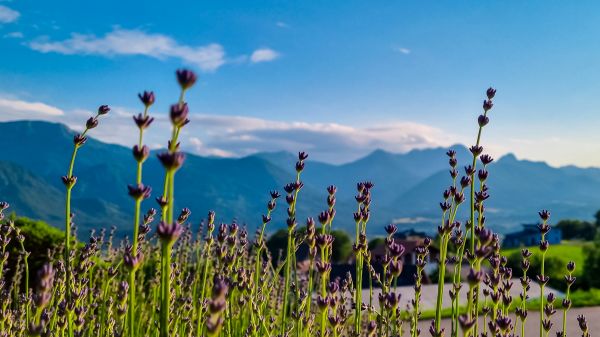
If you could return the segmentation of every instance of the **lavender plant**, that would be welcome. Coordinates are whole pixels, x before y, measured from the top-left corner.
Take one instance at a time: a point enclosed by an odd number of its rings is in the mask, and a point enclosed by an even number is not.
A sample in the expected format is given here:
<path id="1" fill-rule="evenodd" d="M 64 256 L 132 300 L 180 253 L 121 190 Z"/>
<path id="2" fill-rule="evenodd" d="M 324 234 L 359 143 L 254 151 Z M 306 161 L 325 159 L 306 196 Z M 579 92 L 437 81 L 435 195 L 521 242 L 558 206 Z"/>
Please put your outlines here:
<path id="1" fill-rule="evenodd" d="M 0 202 L 0 336 L 153 336 L 223 336 L 230 337 L 289 336 L 308 337 L 369 336 L 394 337 L 403 335 L 405 321 L 411 337 L 419 337 L 426 263 L 434 257 L 432 240 L 427 238 L 415 250 L 414 296 L 409 307 L 403 309 L 396 285 L 403 272 L 405 248 L 396 239 L 397 226 L 387 225 L 383 256 L 375 256 L 368 246 L 367 227 L 370 220 L 373 184 L 369 181 L 357 183 L 356 213 L 342 216 L 343 221 L 354 220 L 355 234 L 353 245 L 355 268 L 344 277 L 332 277 L 333 232 L 337 187 L 327 186 L 327 208 L 316 216 L 307 218 L 305 231 L 297 225 L 298 196 L 303 184 L 300 178 L 308 158 L 307 153 L 299 152 L 294 181 L 284 186 L 287 209 L 285 252 L 274 260 L 266 244 L 280 192 L 272 190 L 254 240 L 250 240 L 245 226 L 217 222 L 215 211 L 210 211 L 198 228 L 192 226 L 188 207 L 175 212 L 175 176 L 186 160 L 179 146 L 181 130 L 189 121 L 189 109 L 184 96 L 198 79 L 190 70 L 179 70 L 176 77 L 181 90 L 178 102 L 170 107 L 171 134 L 165 150 L 157 155 L 165 171 L 161 194 L 156 199 L 160 208 L 142 213 L 143 201 L 151 196 L 151 188 L 143 183 L 143 165 L 149 156 L 149 149 L 144 143 L 145 133 L 153 120 L 148 113 L 155 100 L 153 92 L 138 94 L 145 110 L 134 117 L 139 139 L 133 148 L 136 181 L 127 187 L 134 202 L 132 237 L 117 242 L 114 229 L 92 232 L 87 243 L 75 241 L 76 229 L 71 212 L 71 193 L 76 181 L 74 166 L 76 155 L 87 139 L 87 132 L 97 126 L 99 117 L 110 110 L 102 105 L 96 115 L 87 121 L 85 130 L 76 136 L 68 172 L 62 179 L 67 189 L 64 245 L 49 248 L 47 262 L 34 279 L 30 278 L 26 235 L 10 219 L 3 219 L 8 203 Z M 429 330 L 433 337 L 445 336 L 442 326 L 443 293 L 450 291 L 451 336 L 477 336 L 515 336 L 520 321 L 520 335 L 524 337 L 530 281 L 527 274 L 531 252 L 523 250 L 520 302 L 516 306 L 516 320 L 511 319 L 512 272 L 500 251 L 499 237 L 486 226 L 484 205 L 489 197 L 487 183 L 492 157 L 483 153 L 481 138 L 496 91 L 490 88 L 486 93 L 475 146 L 470 148 L 472 160 L 459 178 L 457 153 L 448 150 L 451 184 L 443 193 L 441 222 L 438 228 L 439 250 L 435 317 Z M 549 247 L 545 236 L 550 229 L 548 211 L 541 211 L 541 270 L 537 278 L 540 283 L 540 337 L 548 337 L 552 327 L 551 318 L 556 312 L 553 293 L 545 296 L 544 289 L 549 279 L 544 270 L 545 255 Z M 570 289 L 574 282 L 574 264 L 568 264 L 566 277 L 567 293 L 562 301 L 563 311 L 561 336 L 566 336 L 568 312 L 571 306 Z M 462 262 L 468 263 L 466 307 L 460 306 Z M 469 191 L 470 195 L 469 215 L 463 225 L 457 217 Z M 581 316 L 577 321 L 584 337 L 590 336 L 586 320 Z M 303 245 L 308 249 L 307 265 L 299 261 L 298 252 Z M 451 273 L 452 289 L 443 289 L 447 269 Z M 9 261 L 11 241 L 17 244 L 18 256 Z M 369 300 L 363 299 L 363 284 L 369 284 Z"/>

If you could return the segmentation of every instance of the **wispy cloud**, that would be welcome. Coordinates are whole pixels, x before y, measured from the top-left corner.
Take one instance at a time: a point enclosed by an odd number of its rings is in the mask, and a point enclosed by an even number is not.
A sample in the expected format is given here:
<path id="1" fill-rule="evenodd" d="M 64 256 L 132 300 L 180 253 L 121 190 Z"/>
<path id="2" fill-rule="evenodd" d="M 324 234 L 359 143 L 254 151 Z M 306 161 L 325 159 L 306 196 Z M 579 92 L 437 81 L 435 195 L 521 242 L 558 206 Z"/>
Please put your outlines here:
<path id="1" fill-rule="evenodd" d="M 14 31 L 16 32 L 11 32 L 3 35 L 4 38 L 9 38 L 20 39 L 24 37 L 23 33 L 22 32 Z"/>
<path id="2" fill-rule="evenodd" d="M 20 17 L 20 13 L 19 12 L 8 7 L 3 5 L 0 5 L 0 23 L 11 23 L 16 21 Z"/>
<path id="3" fill-rule="evenodd" d="M 288 23 L 282 21 L 278 21 L 277 23 L 276 21 L 276 26 L 280 28 L 288 28 L 290 27 Z"/>
<path id="4" fill-rule="evenodd" d="M 398 46 L 394 47 L 393 48 L 394 51 L 402 54 L 407 55 L 411 53 L 411 50 L 407 48 L 403 47 L 396 47 Z"/>
<path id="5" fill-rule="evenodd" d="M 272 49 L 268 48 L 262 48 L 256 50 L 251 54 L 250 61 L 253 63 L 267 62 L 272 61 L 280 57 L 280 54 L 276 51 Z"/>
<path id="6" fill-rule="evenodd" d="M 360 126 L 353 126 L 336 123 L 314 123 L 281 121 L 241 116 L 228 116 L 194 113 L 190 114 L 191 122 L 182 131 L 180 138 L 183 150 L 206 156 L 231 157 L 239 157 L 267 151 L 310 151 L 312 158 L 333 163 L 341 163 L 359 158 L 378 148 L 393 152 L 405 152 L 412 149 L 451 145 L 458 140 L 440 129 L 423 124 L 404 121 L 394 121 L 380 125 Z M 63 113 L 60 109 L 41 103 L 33 103 L 15 100 L 0 99 L 1 120 L 38 119 L 63 123 L 78 131 L 93 111 L 74 110 Z M 117 107 L 113 107 L 110 115 L 103 119 L 101 127 L 94 130 L 94 137 L 106 142 L 130 146 L 137 142 L 135 128 L 132 119 L 134 110 Z M 170 132 L 170 122 L 165 114 L 152 114 L 155 120 L 146 136 L 146 143 L 155 148 L 163 146 Z M 13 112 L 20 111 L 20 113 L 5 114 L 9 107 Z"/>
<path id="7" fill-rule="evenodd" d="M 100 37 L 96 35 L 73 33 L 69 39 L 58 41 L 52 41 L 45 37 L 39 38 L 29 43 L 29 48 L 44 53 L 52 52 L 70 55 L 81 54 L 106 56 L 127 55 L 141 55 L 158 59 L 175 58 L 196 66 L 204 71 L 214 71 L 226 63 L 224 47 L 216 43 L 198 46 L 192 46 L 179 43 L 168 35 L 148 33 L 138 29 L 131 30 L 119 28 L 115 28 L 114 30 Z"/>
<path id="8" fill-rule="evenodd" d="M 402 121 L 393 122 L 382 125 L 359 127 L 333 123 L 314 123 L 277 121 L 257 118 L 237 116 L 194 115 L 187 131 L 190 136 L 201 140 L 201 153 L 208 153 L 207 149 L 214 149 L 212 155 L 243 156 L 258 152 L 282 150 L 292 152 L 303 150 L 310 151 L 313 158 L 325 161 L 338 163 L 356 159 L 365 155 L 376 149 L 382 149 L 394 152 L 403 152 L 413 149 L 449 145 L 457 140 L 440 130 L 424 124 Z"/>
<path id="9" fill-rule="evenodd" d="M 64 115 L 64 112 L 59 108 L 40 102 L 31 102 L 22 100 L 0 97 L 0 108 L 2 120 L 19 119 L 49 117 L 56 117 Z"/>

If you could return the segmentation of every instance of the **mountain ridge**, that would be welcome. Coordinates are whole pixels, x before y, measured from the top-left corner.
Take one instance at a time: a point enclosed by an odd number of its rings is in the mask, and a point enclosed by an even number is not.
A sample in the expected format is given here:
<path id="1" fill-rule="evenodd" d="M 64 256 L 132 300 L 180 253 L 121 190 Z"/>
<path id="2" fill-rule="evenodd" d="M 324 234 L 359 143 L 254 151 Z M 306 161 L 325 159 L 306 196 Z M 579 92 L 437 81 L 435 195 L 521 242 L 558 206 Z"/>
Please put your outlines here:
<path id="1" fill-rule="evenodd" d="M 337 164 L 308 160 L 302 178 L 305 185 L 299 196 L 298 221 L 301 225 L 307 216 L 315 216 L 326 207 L 326 188 L 330 183 L 338 186 L 336 227 L 354 231 L 352 214 L 355 210 L 356 182 L 366 180 L 374 181 L 372 215 L 369 232 L 382 234 L 384 225 L 396 219 L 400 226 L 433 232 L 439 217 L 439 205 L 443 191 L 451 182 L 445 153 L 449 148 L 437 147 L 398 153 L 376 150 L 352 162 Z M 206 157 L 190 154 L 176 178 L 176 207 L 189 207 L 193 212 L 192 222 L 198 223 L 210 208 L 216 210 L 219 221 L 228 222 L 236 219 L 251 230 L 260 224 L 261 213 L 265 213 L 269 190 L 282 190 L 283 185 L 295 179 L 295 154 L 282 151 L 254 154 L 239 158 L 224 158 Z M 553 167 L 544 162 L 517 159 L 513 154 L 506 154 L 490 165 L 488 219 L 501 231 L 508 231 L 524 222 L 534 221 L 536 212 L 542 208 L 550 208 L 558 217 L 576 217 L 590 219 L 600 204 L 600 197 L 594 195 L 600 187 L 600 168 Z M 24 215 L 40 218 L 60 227 L 62 223 L 62 199 L 65 192 L 59 177 L 65 174 L 72 147 L 73 131 L 62 124 L 39 121 L 0 122 L 0 141 L 7 145 L 0 161 L 0 191 L 2 198 L 15 197 L 16 201 L 6 200 Z M 135 164 L 130 149 L 121 145 L 104 143 L 91 137 L 78 155 L 75 172 L 79 179 L 74 191 L 74 206 L 80 228 L 87 229 L 116 225 L 124 235 L 129 232 L 133 202 L 126 193 L 126 184 L 134 182 Z M 144 182 L 155 187 L 154 194 L 159 193 L 164 171 L 153 154 L 144 166 Z M 269 229 L 285 227 L 285 201 L 281 198 Z M 450 147 L 456 151 L 461 170 L 471 155 L 465 146 L 457 144 Z M 49 194 L 53 200 L 44 211 L 43 194 Z M 144 201 L 144 209 L 156 206 L 152 200 Z M 466 214 L 458 214 L 463 220 Z"/>

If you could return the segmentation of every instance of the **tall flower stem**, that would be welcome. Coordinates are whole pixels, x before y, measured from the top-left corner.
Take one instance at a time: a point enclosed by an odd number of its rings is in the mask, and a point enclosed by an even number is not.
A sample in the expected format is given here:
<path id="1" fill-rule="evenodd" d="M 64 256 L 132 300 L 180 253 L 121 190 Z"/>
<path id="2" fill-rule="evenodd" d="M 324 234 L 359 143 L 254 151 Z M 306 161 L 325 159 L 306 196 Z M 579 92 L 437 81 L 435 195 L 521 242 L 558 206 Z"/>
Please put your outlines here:
<path id="1" fill-rule="evenodd" d="M 177 78 L 181 88 L 179 99 L 176 105 L 171 106 L 170 116 L 172 124 L 172 135 L 168 145 L 168 152 L 159 157 L 165 169 L 164 190 L 160 201 L 162 212 L 162 222 L 159 226 L 159 234 L 161 236 L 161 259 L 162 271 L 161 276 L 160 337 L 168 337 L 170 334 L 169 328 L 170 314 L 170 287 L 171 265 L 171 251 L 174 244 L 181 232 L 181 227 L 179 223 L 173 222 L 174 214 L 174 178 L 176 171 L 183 162 L 184 156 L 178 152 L 178 139 L 181 128 L 190 121 L 187 119 L 188 113 L 188 109 L 187 105 L 184 101 L 186 91 L 195 83 L 197 78 L 195 74 L 188 70 L 177 70 Z"/>
<path id="2" fill-rule="evenodd" d="M 543 322 L 544 308 L 544 290 L 545 286 L 544 283 L 540 283 L 540 307 L 539 305 L 540 311 L 540 337 L 544 336 Z M 545 252 L 542 253 L 541 270 L 541 276 L 544 277 L 545 271 Z M 544 240 L 544 235 L 542 235 L 542 240 Z"/>
<path id="3" fill-rule="evenodd" d="M 285 333 L 288 302 L 288 297 L 290 285 L 291 267 L 295 260 L 295 249 L 294 238 L 296 223 L 296 207 L 298 194 L 302 186 L 300 179 L 301 173 L 304 168 L 304 161 L 307 157 L 307 153 L 301 152 L 298 157 L 298 161 L 296 164 L 296 179 L 294 183 L 286 185 L 286 191 L 288 194 L 288 203 L 289 203 L 287 224 L 288 228 L 287 249 L 286 255 L 283 300 L 283 306 L 281 312 L 281 318 L 280 333 L 283 337 Z M 295 287 L 300 287 L 297 283 Z"/>
<path id="4" fill-rule="evenodd" d="M 544 210 L 539 213 L 541 220 L 542 218 L 542 223 L 537 227 L 540 231 L 541 235 L 540 247 L 541 255 L 541 260 L 540 275 L 538 275 L 538 280 L 540 284 L 540 304 L 539 308 L 540 314 L 540 337 L 544 337 L 544 307 L 545 305 L 544 300 L 545 298 L 544 293 L 545 285 L 549 279 L 545 274 L 545 258 L 549 245 L 548 241 L 546 239 L 546 234 L 550 231 L 550 226 L 547 224 L 550 214 L 548 211 Z"/>
<path id="5" fill-rule="evenodd" d="M 141 205 L 143 198 L 136 197 L 134 203 L 134 216 L 132 244 L 131 250 L 129 258 L 132 263 L 129 267 L 129 292 L 128 321 L 129 333 L 130 337 L 134 337 L 137 335 L 136 318 L 136 273 L 139 259 L 138 252 L 138 242 L 140 222 Z M 143 114 L 134 119 L 139 129 L 138 143 L 134 150 L 134 156 L 137 162 L 136 169 L 136 188 L 142 188 L 142 170 L 144 161 L 147 157 L 148 153 L 143 143 L 144 130 L 149 126 L 152 121 L 148 115 L 149 108 L 154 102 L 154 93 L 143 92 L 145 93 L 138 95 L 145 106 Z"/>
<path id="6" fill-rule="evenodd" d="M 573 273 L 575 270 L 575 263 L 571 261 L 567 265 L 567 275 L 565 276 L 565 280 L 567 284 L 567 289 L 565 297 L 563 301 L 563 309 L 562 332 L 562 337 L 567 337 L 567 314 L 572 304 L 570 297 L 571 287 L 575 281 L 575 277 L 573 277 Z"/>
<path id="7" fill-rule="evenodd" d="M 88 119 L 84 130 L 81 134 L 77 134 L 74 138 L 74 145 L 69 164 L 67 174 L 61 178 L 66 188 L 65 207 L 65 229 L 64 252 L 65 278 L 65 292 L 67 302 L 71 302 L 72 292 L 72 273 L 70 259 L 71 251 L 72 231 L 71 227 L 72 221 L 71 207 L 72 191 L 77 179 L 73 174 L 76 157 L 80 147 L 84 145 L 87 140 L 86 134 L 90 130 L 98 125 L 98 117 L 102 115 L 107 114 L 110 110 L 109 106 L 103 105 L 99 107 L 95 116 Z M 69 336 L 73 336 L 73 319 L 71 310 L 67 310 L 67 324 Z"/>
<path id="8" fill-rule="evenodd" d="M 207 278 L 209 271 L 212 259 L 210 258 L 210 254 L 212 247 L 213 240 L 212 235 L 214 229 L 214 225 L 215 213 L 211 211 L 208 216 L 208 222 L 207 226 L 208 228 L 207 239 L 204 250 L 205 248 L 203 259 L 202 284 L 201 292 L 200 296 L 197 301 L 199 303 L 197 311 L 197 323 L 196 334 L 200 336 L 202 333 L 202 329 L 203 309 L 202 302 L 204 301 L 206 294 L 207 282 Z M 197 263 L 199 264 L 201 259 L 199 255 Z"/>

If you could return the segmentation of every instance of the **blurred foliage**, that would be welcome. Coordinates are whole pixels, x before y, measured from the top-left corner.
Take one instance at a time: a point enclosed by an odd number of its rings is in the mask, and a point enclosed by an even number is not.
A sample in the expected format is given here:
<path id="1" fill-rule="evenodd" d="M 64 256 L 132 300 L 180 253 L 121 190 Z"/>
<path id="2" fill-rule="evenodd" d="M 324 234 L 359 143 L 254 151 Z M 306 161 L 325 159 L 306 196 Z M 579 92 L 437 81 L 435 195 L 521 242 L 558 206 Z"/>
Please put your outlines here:
<path id="1" fill-rule="evenodd" d="M 42 221 L 30 219 L 25 217 L 17 217 L 14 213 L 10 213 L 9 219 L 14 222 L 15 226 L 19 228 L 22 234 L 25 238 L 24 245 L 25 250 L 30 253 L 28 260 L 31 277 L 35 283 L 36 273 L 48 259 L 49 251 L 63 243 L 64 239 L 64 231 L 58 229 Z M 18 240 L 13 237 L 7 248 L 10 254 L 9 255 L 8 265 L 14 265 L 20 255 L 22 259 L 22 249 Z"/>
<path id="2" fill-rule="evenodd" d="M 597 232 L 597 225 L 589 222 L 580 220 L 572 219 L 566 219 L 558 222 L 555 227 L 561 230 L 563 239 L 570 240 L 578 239 L 581 240 L 588 240 L 592 239 L 596 236 Z"/>
<path id="3" fill-rule="evenodd" d="M 353 253 L 352 250 L 352 241 L 347 233 L 342 230 L 333 230 L 331 233 L 334 237 L 332 252 L 332 263 L 342 263 L 347 261 Z M 268 239 L 266 243 L 274 262 L 278 261 L 280 252 L 285 250 L 287 246 L 287 241 L 288 229 L 280 229 L 271 235 Z M 308 248 L 305 243 L 298 248 L 297 255 L 297 262 L 308 258 Z M 296 231 L 296 235 L 300 237 L 304 236 L 306 231 L 305 227 L 301 227 Z M 320 229 L 317 229 L 317 233 L 320 233 Z"/>

